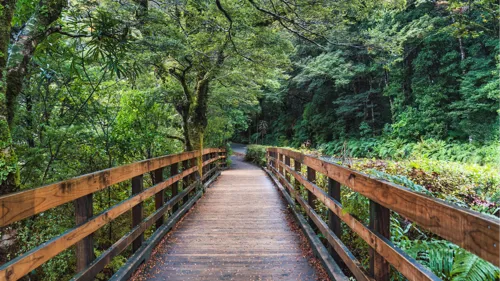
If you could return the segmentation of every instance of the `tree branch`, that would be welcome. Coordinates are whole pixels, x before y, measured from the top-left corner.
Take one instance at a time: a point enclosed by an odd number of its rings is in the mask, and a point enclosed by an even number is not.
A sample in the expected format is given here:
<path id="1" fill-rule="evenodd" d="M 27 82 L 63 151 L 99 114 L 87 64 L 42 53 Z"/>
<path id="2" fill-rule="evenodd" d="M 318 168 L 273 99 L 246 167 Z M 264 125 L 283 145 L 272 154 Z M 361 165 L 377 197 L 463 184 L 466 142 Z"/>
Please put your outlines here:
<path id="1" fill-rule="evenodd" d="M 217 8 L 221 11 L 229 22 L 228 34 L 228 38 L 232 45 L 236 53 L 245 59 L 250 61 L 253 62 L 255 61 L 252 59 L 240 53 L 233 39 L 232 34 L 233 21 L 229 14 L 222 6 L 220 2 L 220 0 L 216 0 L 216 4 Z"/>

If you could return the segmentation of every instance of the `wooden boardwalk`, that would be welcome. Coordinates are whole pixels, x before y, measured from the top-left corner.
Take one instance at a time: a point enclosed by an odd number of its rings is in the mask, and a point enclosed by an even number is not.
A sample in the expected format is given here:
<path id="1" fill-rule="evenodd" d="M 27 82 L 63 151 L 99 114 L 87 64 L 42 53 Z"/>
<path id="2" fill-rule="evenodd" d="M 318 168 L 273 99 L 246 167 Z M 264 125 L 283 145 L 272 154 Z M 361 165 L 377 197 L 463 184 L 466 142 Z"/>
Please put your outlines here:
<path id="1" fill-rule="evenodd" d="M 229 170 L 224 171 L 217 181 L 169 236 L 163 240 L 150 260 L 140 268 L 132 280 L 316 280 L 317 274 L 304 256 L 299 246 L 300 240 L 297 233 L 291 230 L 286 218 L 286 207 L 277 190 L 262 170 L 233 157 L 233 164 Z"/>

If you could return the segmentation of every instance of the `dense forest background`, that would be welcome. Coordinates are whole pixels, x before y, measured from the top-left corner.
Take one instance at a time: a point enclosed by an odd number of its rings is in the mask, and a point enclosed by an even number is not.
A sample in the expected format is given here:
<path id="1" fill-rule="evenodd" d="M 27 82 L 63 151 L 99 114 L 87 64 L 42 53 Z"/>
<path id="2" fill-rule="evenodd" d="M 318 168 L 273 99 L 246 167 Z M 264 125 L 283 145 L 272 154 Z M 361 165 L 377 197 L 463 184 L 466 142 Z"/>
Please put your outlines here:
<path id="1" fill-rule="evenodd" d="M 360 13 L 355 6 L 345 11 L 343 24 L 327 31 L 318 41 L 324 48 L 306 41 L 296 41 L 296 51 L 291 55 L 292 67 L 287 73 L 290 78 L 282 82 L 278 92 L 269 91 L 259 99 L 262 111 L 254 116 L 248 130 L 236 137 L 238 141 L 298 147 L 304 144 L 323 149 L 330 154 L 339 154 L 346 142 L 355 156 L 386 158 L 400 154 L 407 157 L 416 143 L 444 152 L 443 159 L 484 163 L 498 163 L 499 117 L 499 93 L 498 66 L 499 44 L 498 5 L 487 1 L 458 2 L 438 1 L 408 1 L 405 5 L 395 9 L 380 8 L 375 5 L 362 7 L 368 12 Z"/>
<path id="2" fill-rule="evenodd" d="M 499 4 L 494 0 L 445 1 L 423 0 L 330 1 L 304 0 L 164 0 L 160 1 L 66 0 L 0 0 L 0 195 L 41 186 L 91 172 L 163 155 L 206 147 L 225 146 L 230 141 L 297 147 L 304 146 L 317 148 L 328 154 L 385 159 L 404 159 L 416 154 L 460 162 L 471 162 L 489 169 L 485 172 L 474 165 L 474 189 L 467 180 L 462 194 L 478 193 L 471 200 L 477 210 L 498 215 L 499 183 L 496 165 L 499 155 Z M 0 231 L 0 264 L 74 227 L 74 205 L 66 204 Z M 74 250 L 67 250 L 31 273 L 30 280 L 67 280 L 75 273 Z M 100 229 L 95 235 L 95 255 L 100 254 L 130 229 L 130 217 L 128 213 Z M 94 213 L 99 213 L 130 196 L 130 187 L 125 182 L 94 194 Z M 114 259 L 97 278 L 106 280 L 122 265 L 130 251 Z M 155 203 L 147 201 L 144 209 L 151 214 Z M 145 177 L 146 187 L 152 185 L 151 177 Z M 498 270 L 489 265 L 490 274 L 498 274 Z M 458 185 L 454 178 L 446 186 Z M 484 269 L 484 261 L 473 263 Z"/>

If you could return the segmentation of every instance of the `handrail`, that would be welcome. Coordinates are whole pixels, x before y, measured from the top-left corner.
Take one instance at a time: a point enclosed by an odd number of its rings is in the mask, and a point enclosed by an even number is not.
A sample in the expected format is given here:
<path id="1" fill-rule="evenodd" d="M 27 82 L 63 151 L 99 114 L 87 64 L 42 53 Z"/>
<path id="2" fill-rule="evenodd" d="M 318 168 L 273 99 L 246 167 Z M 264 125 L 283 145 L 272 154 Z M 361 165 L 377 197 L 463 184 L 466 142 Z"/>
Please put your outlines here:
<path id="1" fill-rule="evenodd" d="M 358 280 L 368 280 L 372 277 L 378 280 L 389 280 L 389 264 L 410 280 L 440 280 L 439 278 L 408 255 L 393 245 L 390 240 L 390 210 L 400 214 L 424 228 L 498 266 L 500 262 L 499 246 L 500 228 L 500 220 L 417 193 L 406 188 L 320 159 L 287 149 L 277 148 L 267 148 L 268 169 L 277 176 L 280 182 L 304 209 L 309 217 L 335 250 L 334 255 L 344 262 Z M 340 239 L 340 221 L 342 221 L 372 248 L 370 273 L 367 275 Z M 370 226 L 366 226 L 353 216 L 343 210 L 340 200 L 340 184 L 370 199 Z M 315 212 L 314 199 L 322 202 L 330 211 L 328 227 Z M 328 194 L 315 184 L 316 171 L 328 177 Z M 296 191 L 298 185 L 304 186 L 308 190 L 307 203 Z M 301 164 L 307 165 L 307 177 L 301 175 Z M 294 167 L 291 166 L 290 159 L 294 159 Z M 291 178 L 295 178 L 292 185 Z"/>
<path id="2" fill-rule="evenodd" d="M 176 211 L 181 203 L 190 206 L 201 196 L 194 196 L 191 200 L 187 200 L 197 187 L 208 183 L 208 179 L 211 175 L 216 177 L 219 166 L 225 164 L 217 162 L 226 158 L 226 149 L 208 148 L 201 151 L 187 152 L 150 159 L 123 166 L 96 172 L 42 187 L 10 194 L 0 197 L 0 227 L 5 226 L 69 202 L 74 200 L 77 226 L 10 261 L 0 266 L 0 280 L 17 280 L 44 263 L 61 252 L 76 244 L 78 274 L 74 279 L 83 280 L 93 279 L 113 257 L 121 253 L 128 245 L 132 244 L 134 253 L 143 245 L 143 232 L 156 222 L 157 233 L 163 223 L 163 216 L 168 210 Z M 132 211 L 132 230 L 106 251 L 92 263 L 93 253 L 92 234 L 97 230 L 131 209 Z M 92 194 L 107 187 L 131 179 L 132 179 L 132 196 L 93 217 L 92 206 Z M 147 218 L 143 220 L 142 202 L 154 195 L 156 211 Z M 143 190 L 143 174 L 153 172 L 153 186 Z M 165 202 L 164 191 L 168 188 L 172 188 L 172 198 Z M 163 181 L 163 170 L 170 165 L 170 177 Z M 178 184 L 183 181 L 183 189 L 179 193 Z M 201 163 L 201 171 L 195 163 Z M 179 164 L 182 164 L 182 170 L 179 174 Z M 179 211 L 185 212 L 186 208 L 182 207 Z"/>

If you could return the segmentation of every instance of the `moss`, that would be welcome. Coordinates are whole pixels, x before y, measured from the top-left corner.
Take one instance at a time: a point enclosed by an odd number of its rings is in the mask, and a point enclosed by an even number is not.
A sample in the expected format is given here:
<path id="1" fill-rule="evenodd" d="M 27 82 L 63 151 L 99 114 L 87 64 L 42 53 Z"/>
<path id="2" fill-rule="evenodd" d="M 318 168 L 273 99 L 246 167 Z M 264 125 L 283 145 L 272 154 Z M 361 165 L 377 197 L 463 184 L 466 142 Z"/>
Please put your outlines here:
<path id="1" fill-rule="evenodd" d="M 20 185 L 20 178 L 19 171 L 17 163 L 17 156 L 12 148 L 12 143 L 9 126 L 8 125 L 5 117 L 0 115 L 0 194 L 4 194 L 13 192 L 18 190 L 18 188 Z"/>

